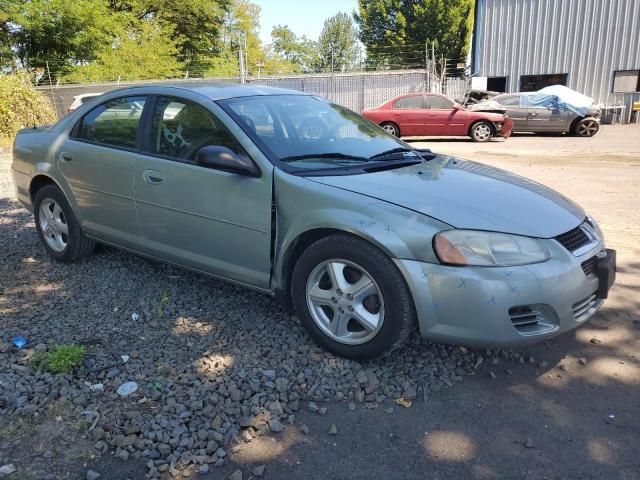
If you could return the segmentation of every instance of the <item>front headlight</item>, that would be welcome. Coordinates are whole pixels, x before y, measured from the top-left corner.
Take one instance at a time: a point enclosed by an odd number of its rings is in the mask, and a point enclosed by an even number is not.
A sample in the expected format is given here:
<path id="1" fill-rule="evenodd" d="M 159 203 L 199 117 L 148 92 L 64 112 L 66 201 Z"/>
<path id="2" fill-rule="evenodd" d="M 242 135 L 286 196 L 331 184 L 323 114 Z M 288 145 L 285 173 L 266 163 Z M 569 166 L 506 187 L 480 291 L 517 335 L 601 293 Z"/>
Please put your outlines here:
<path id="1" fill-rule="evenodd" d="M 449 230 L 440 232 L 435 236 L 434 247 L 437 256 L 442 263 L 457 265 L 484 266 L 511 266 L 531 264 L 546 261 L 549 257 L 549 251 L 538 241 L 528 237 L 501 233 L 469 230 Z"/>

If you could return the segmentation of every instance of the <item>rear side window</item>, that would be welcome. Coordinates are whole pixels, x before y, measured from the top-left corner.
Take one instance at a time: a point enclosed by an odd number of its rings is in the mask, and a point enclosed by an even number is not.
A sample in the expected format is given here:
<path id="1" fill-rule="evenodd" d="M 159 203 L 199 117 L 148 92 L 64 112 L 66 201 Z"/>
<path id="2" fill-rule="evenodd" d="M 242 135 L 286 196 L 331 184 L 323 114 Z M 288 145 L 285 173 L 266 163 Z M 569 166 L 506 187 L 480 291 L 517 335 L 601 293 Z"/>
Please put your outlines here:
<path id="1" fill-rule="evenodd" d="M 108 101 L 93 109 L 83 117 L 74 137 L 76 138 L 104 145 L 128 148 L 136 148 L 136 138 L 141 116 L 146 99 L 143 95 L 116 99 Z"/>
<path id="2" fill-rule="evenodd" d="M 194 162 L 196 154 L 200 149 L 206 146 L 223 146 L 229 148 L 235 152 L 242 152 L 241 147 L 229 130 L 208 110 L 197 104 L 182 100 L 168 97 L 160 97 L 157 101 L 152 124 L 152 136 L 149 148 L 151 153 L 183 161 Z"/>
<path id="3" fill-rule="evenodd" d="M 393 108 L 400 109 L 421 109 L 425 108 L 423 104 L 423 99 L 422 95 L 416 95 L 412 96 L 404 97 L 398 100 L 393 104 Z"/>

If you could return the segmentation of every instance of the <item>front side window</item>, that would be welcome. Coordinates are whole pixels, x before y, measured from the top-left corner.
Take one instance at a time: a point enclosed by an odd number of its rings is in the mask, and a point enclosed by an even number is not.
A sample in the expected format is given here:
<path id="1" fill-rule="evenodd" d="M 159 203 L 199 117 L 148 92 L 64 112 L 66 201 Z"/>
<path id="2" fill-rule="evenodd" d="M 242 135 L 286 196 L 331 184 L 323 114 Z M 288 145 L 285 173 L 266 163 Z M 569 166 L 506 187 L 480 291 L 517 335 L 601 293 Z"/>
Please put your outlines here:
<path id="1" fill-rule="evenodd" d="M 452 110 L 454 103 L 450 100 L 444 97 L 437 95 L 431 95 L 427 97 L 429 108 L 430 109 Z"/>
<path id="2" fill-rule="evenodd" d="M 415 95 L 413 96 L 404 97 L 398 100 L 393 104 L 393 108 L 398 109 L 420 109 L 424 108 L 422 95 Z"/>
<path id="3" fill-rule="evenodd" d="M 509 95 L 507 96 L 502 96 L 496 97 L 492 100 L 498 101 L 497 102 L 504 106 L 519 106 L 520 102 L 520 97 L 516 95 Z"/>
<path id="4" fill-rule="evenodd" d="M 157 101 L 153 117 L 151 133 L 152 137 L 149 147 L 150 153 L 183 161 L 194 162 L 196 154 L 200 149 L 206 146 L 223 146 L 240 153 L 240 146 L 228 129 L 208 110 L 197 104 L 182 100 L 166 97 L 160 97 Z"/>
<path id="5" fill-rule="evenodd" d="M 110 100 L 93 109 L 82 118 L 74 138 L 80 139 L 104 145 L 128 148 L 136 148 L 136 138 L 141 116 L 146 99 L 143 95 Z"/>

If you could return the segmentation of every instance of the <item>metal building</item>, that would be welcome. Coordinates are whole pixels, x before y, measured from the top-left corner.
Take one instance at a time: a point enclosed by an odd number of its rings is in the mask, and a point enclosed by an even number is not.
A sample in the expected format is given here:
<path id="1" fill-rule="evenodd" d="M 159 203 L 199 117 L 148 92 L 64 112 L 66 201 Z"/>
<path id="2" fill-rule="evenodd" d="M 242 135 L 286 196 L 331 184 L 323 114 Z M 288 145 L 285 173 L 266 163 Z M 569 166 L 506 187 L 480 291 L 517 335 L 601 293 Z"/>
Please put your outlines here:
<path id="1" fill-rule="evenodd" d="M 640 100 L 640 0 L 476 0 L 471 70 L 474 87 L 507 92 L 534 91 L 552 84 L 562 84 L 594 98 L 596 102 L 619 113 L 622 121 L 629 121 L 633 102 Z"/>

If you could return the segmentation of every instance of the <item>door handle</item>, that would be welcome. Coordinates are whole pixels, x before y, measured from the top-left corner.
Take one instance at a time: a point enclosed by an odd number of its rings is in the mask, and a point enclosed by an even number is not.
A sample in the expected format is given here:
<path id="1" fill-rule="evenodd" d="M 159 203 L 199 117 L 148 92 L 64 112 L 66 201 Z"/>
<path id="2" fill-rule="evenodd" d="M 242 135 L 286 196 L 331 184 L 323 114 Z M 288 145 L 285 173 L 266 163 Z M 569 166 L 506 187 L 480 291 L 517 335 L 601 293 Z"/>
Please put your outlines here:
<path id="1" fill-rule="evenodd" d="M 165 178 L 163 174 L 159 172 L 151 170 L 145 170 L 143 173 L 143 179 L 148 183 L 152 185 L 156 185 L 162 183 Z"/>
<path id="2" fill-rule="evenodd" d="M 71 154 L 64 152 L 63 151 L 60 155 L 60 159 L 61 161 L 66 163 L 71 162 L 73 158 Z"/>
<path id="3" fill-rule="evenodd" d="M 528 115 L 533 116 L 537 116 L 537 113 L 531 113 Z"/>

